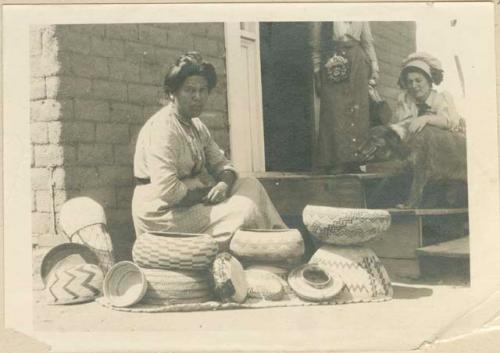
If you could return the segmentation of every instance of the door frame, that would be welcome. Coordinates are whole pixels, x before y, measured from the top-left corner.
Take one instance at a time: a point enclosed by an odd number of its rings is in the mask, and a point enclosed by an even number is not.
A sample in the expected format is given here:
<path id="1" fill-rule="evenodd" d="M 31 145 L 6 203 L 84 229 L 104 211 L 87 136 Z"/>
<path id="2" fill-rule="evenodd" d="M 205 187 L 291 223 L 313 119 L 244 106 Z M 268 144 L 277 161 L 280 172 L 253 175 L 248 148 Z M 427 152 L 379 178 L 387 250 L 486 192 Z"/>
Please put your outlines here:
<path id="1" fill-rule="evenodd" d="M 236 169 L 242 172 L 265 172 L 265 153 L 261 80 L 259 26 L 258 22 L 235 22 L 224 24 L 226 51 L 226 62 L 228 106 L 231 158 Z M 243 48 L 248 55 L 243 57 Z M 242 65 L 245 61 L 249 65 Z"/>

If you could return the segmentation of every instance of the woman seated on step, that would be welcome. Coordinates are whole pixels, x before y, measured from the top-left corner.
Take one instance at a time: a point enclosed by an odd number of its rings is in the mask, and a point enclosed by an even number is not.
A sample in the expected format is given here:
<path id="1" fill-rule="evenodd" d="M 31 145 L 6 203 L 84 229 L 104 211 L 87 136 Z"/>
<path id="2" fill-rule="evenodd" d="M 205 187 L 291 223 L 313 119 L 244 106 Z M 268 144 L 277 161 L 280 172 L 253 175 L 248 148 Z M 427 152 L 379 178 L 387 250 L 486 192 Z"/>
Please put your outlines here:
<path id="1" fill-rule="evenodd" d="M 443 71 L 440 61 L 434 57 L 426 53 L 419 53 L 417 52 L 409 55 L 403 62 L 399 80 L 399 85 L 403 90 L 398 99 L 397 106 L 393 118 L 401 126 L 406 128 L 404 130 L 410 133 L 418 133 L 427 125 L 432 125 L 447 130 L 465 132 L 465 120 L 458 114 L 451 94 L 445 91 L 439 92 L 433 88 L 433 85 L 439 85 L 443 79 Z"/>
<path id="2" fill-rule="evenodd" d="M 204 233 L 212 235 L 218 242 L 221 250 L 227 249 L 231 237 L 238 228 L 242 227 L 266 229 L 286 227 L 263 187 L 256 179 L 251 177 L 239 178 L 234 168 L 215 142 L 206 126 L 199 118 L 203 111 L 211 90 L 216 86 L 217 76 L 213 65 L 204 61 L 200 54 L 193 51 L 179 57 L 166 76 L 164 83 L 165 92 L 169 98 L 169 103 L 152 116 L 141 129 L 137 142 L 134 159 L 134 173 L 136 184 L 132 204 L 133 220 L 137 237 L 146 232 L 171 232 Z"/>

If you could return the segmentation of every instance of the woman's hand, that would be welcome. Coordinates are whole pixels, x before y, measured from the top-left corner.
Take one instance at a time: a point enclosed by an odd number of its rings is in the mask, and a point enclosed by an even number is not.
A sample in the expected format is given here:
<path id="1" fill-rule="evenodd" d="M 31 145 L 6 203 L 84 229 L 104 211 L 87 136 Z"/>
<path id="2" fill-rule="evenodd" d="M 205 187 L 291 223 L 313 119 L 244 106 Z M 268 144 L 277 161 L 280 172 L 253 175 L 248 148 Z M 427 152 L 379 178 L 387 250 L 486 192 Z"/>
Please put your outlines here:
<path id="1" fill-rule="evenodd" d="M 206 199 L 207 195 L 211 189 L 210 187 L 201 187 L 199 188 L 189 189 L 186 195 L 178 204 L 180 206 L 185 207 L 189 207 L 202 202 Z"/>
<path id="2" fill-rule="evenodd" d="M 203 201 L 210 204 L 215 204 L 219 203 L 223 201 L 227 198 L 228 194 L 229 187 L 227 183 L 220 181 L 212 188 L 204 198 Z"/>
<path id="3" fill-rule="evenodd" d="M 410 133 L 415 134 L 415 133 L 419 133 L 429 122 L 427 117 L 425 116 L 419 116 L 421 117 L 414 118 L 413 121 L 411 121 L 408 127 Z"/>

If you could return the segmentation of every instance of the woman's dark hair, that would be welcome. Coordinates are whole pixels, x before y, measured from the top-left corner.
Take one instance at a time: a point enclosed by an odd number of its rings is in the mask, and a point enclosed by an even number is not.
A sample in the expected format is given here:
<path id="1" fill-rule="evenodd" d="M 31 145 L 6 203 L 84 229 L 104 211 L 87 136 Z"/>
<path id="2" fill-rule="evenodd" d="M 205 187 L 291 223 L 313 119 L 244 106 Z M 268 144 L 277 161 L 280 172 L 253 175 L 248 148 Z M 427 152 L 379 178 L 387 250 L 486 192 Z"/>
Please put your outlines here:
<path id="1" fill-rule="evenodd" d="M 188 52 L 177 59 L 174 65 L 170 67 L 169 71 L 166 75 L 164 81 L 164 89 L 166 94 L 169 95 L 175 93 L 189 76 L 201 76 L 206 78 L 209 90 L 212 90 L 216 86 L 217 80 L 217 76 L 213 65 L 204 61 L 201 55 L 197 52 Z"/>
<path id="2" fill-rule="evenodd" d="M 406 89 L 406 84 L 407 74 L 415 72 L 422 74 L 427 80 L 430 85 L 434 84 L 438 85 L 442 82 L 443 78 L 443 71 L 436 69 L 432 67 L 430 69 L 431 77 L 427 72 L 417 67 L 413 66 L 409 66 L 404 68 L 401 72 L 398 82 L 398 84 L 402 89 Z"/>

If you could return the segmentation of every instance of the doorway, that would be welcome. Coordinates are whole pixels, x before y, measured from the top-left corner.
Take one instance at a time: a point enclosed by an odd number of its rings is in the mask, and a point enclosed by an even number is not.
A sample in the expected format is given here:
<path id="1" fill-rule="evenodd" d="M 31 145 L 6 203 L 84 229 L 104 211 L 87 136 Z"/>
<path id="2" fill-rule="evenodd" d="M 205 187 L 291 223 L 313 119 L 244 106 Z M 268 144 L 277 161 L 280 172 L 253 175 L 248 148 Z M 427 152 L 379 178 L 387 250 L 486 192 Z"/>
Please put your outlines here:
<path id="1" fill-rule="evenodd" d="M 260 22 L 260 40 L 262 95 L 265 149 L 266 171 L 297 172 L 310 172 L 312 168 L 312 161 L 314 130 L 314 98 L 311 53 L 309 34 L 310 22 Z"/>

